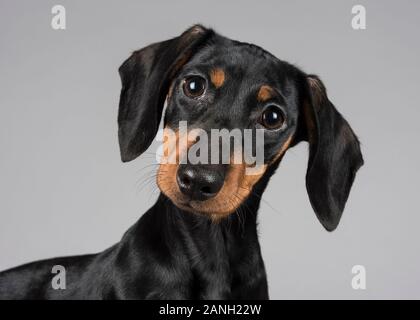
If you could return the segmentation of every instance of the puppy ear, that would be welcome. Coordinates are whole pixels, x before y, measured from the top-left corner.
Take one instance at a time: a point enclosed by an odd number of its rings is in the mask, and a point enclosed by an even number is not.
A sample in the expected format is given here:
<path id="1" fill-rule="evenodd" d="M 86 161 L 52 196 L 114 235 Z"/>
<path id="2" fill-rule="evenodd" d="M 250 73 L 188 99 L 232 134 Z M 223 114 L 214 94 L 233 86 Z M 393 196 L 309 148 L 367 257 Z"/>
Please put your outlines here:
<path id="1" fill-rule="evenodd" d="M 338 225 L 357 171 L 363 164 L 363 160 L 358 139 L 347 122 L 328 99 L 326 89 L 318 76 L 310 75 L 306 79 L 306 88 L 307 96 L 303 108 L 304 119 L 306 123 L 307 139 L 309 143 L 309 159 L 306 177 L 306 185 L 311 204 L 322 225 L 329 231 L 333 231 Z"/>
<path id="2" fill-rule="evenodd" d="M 123 162 L 131 161 L 136 158 L 150 146 L 158 130 L 164 104 L 171 80 L 179 70 L 192 56 L 212 35 L 213 31 L 196 24 L 178 37 L 165 41 L 153 44 L 134 52 L 119 68 L 119 72 L 122 83 L 119 106 L 118 121 L 119 128 L 118 132 L 121 157 Z"/>

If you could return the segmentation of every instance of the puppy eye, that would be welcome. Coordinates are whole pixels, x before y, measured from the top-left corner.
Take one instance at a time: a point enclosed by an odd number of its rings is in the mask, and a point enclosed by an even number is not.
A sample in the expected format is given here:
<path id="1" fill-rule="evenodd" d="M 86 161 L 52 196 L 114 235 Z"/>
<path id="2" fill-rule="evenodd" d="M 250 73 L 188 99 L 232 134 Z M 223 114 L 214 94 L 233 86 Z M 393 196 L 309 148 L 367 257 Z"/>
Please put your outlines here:
<path id="1" fill-rule="evenodd" d="M 264 111 L 261 116 L 261 118 L 260 123 L 266 128 L 271 130 L 278 129 L 282 127 L 285 121 L 285 116 L 283 112 L 278 106 L 274 105 L 269 105 Z"/>
<path id="2" fill-rule="evenodd" d="M 204 92 L 206 88 L 206 81 L 203 77 L 199 76 L 190 76 L 184 80 L 183 86 L 183 90 L 185 95 L 192 98 L 196 98 L 202 95 L 203 95 Z"/>

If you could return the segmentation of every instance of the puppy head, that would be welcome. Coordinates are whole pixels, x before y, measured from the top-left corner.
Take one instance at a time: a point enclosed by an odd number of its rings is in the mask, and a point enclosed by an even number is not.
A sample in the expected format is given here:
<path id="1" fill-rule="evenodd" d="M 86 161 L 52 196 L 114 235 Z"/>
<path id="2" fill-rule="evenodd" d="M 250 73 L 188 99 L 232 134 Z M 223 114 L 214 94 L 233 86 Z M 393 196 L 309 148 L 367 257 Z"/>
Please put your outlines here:
<path id="1" fill-rule="evenodd" d="M 120 68 L 122 87 L 118 120 L 121 155 L 123 161 L 133 160 L 148 148 L 157 133 L 165 100 L 167 104 L 164 120 L 166 146 L 164 155 L 176 160 L 160 164 L 157 181 L 159 188 L 177 206 L 185 210 L 207 215 L 213 219 L 224 217 L 235 211 L 254 191 L 259 183 L 272 173 L 288 148 L 303 140 L 309 141 L 310 151 L 307 175 L 307 188 L 311 203 L 319 219 L 327 230 L 333 230 L 338 224 L 356 172 L 362 163 L 358 141 L 348 124 L 336 110 L 327 97 L 325 87 L 317 76 L 309 76 L 289 64 L 278 59 L 259 47 L 225 38 L 201 26 L 193 26 L 178 37 L 149 46 L 133 53 Z M 249 174 L 247 170 L 254 165 L 244 160 L 246 146 L 257 152 L 261 146 L 264 160 L 256 171 Z M 216 153 L 235 161 L 224 162 L 218 155 L 217 161 L 193 162 L 188 158 L 193 150 L 201 160 L 209 160 Z M 228 133 L 237 143 L 214 136 L 212 130 Z M 263 137 L 263 142 L 256 140 L 257 130 Z M 187 129 L 180 130 L 180 123 L 187 123 Z M 253 138 L 245 140 L 247 130 Z"/>

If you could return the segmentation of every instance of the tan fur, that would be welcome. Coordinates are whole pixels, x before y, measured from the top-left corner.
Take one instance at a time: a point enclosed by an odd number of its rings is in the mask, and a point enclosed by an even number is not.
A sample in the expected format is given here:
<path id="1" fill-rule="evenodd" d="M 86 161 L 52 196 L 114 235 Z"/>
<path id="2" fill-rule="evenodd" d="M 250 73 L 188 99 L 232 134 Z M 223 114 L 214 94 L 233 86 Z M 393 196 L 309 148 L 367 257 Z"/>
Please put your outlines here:
<path id="1" fill-rule="evenodd" d="M 216 88 L 220 88 L 223 84 L 225 80 L 225 73 L 222 69 L 218 68 L 211 70 L 210 75 L 210 77 L 211 81 Z"/>
<path id="2" fill-rule="evenodd" d="M 257 100 L 261 102 L 264 102 L 268 100 L 273 97 L 274 90 L 269 86 L 268 85 L 264 85 L 260 87 L 260 88 L 257 95 Z"/>

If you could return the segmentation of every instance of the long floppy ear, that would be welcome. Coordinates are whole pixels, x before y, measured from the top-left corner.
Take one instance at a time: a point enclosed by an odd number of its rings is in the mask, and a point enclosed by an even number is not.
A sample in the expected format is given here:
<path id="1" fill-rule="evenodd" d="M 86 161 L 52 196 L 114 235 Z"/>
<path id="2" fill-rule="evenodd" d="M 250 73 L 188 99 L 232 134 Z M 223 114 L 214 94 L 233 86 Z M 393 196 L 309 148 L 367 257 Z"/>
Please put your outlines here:
<path id="1" fill-rule="evenodd" d="M 325 87 L 317 76 L 309 75 L 306 79 L 306 88 L 307 96 L 303 108 L 307 132 L 307 139 L 309 143 L 309 159 L 306 177 L 306 185 L 311 204 L 322 225 L 329 231 L 333 231 L 338 225 L 347 200 L 357 171 L 363 164 L 363 160 L 358 139 L 347 122 L 328 99 Z"/>
<path id="2" fill-rule="evenodd" d="M 206 41 L 215 33 L 199 25 L 195 25 L 176 38 L 150 45 L 133 53 L 119 68 L 122 85 L 119 107 L 118 122 L 119 127 L 118 132 L 121 157 L 123 162 L 131 161 L 136 158 L 150 146 L 158 130 L 164 104 L 171 80 L 179 70 Z"/>

